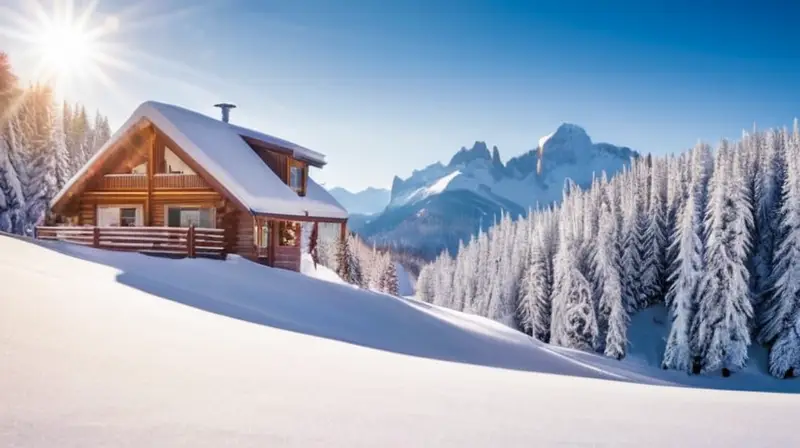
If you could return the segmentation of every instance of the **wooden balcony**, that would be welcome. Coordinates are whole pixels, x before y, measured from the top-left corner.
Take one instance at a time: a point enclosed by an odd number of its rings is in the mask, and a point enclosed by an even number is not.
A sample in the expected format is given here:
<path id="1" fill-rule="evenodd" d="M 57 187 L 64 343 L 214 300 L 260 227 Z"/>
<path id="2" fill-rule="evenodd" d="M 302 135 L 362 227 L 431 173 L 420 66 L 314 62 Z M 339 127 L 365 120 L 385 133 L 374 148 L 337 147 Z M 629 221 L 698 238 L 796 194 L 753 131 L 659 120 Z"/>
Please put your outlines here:
<path id="1" fill-rule="evenodd" d="M 110 174 L 101 177 L 99 181 L 98 190 L 147 190 L 147 176 L 143 174 Z"/>
<path id="2" fill-rule="evenodd" d="M 197 174 L 155 174 L 154 179 L 154 189 L 210 189 L 209 185 Z"/>
<path id="3" fill-rule="evenodd" d="M 147 176 L 143 174 L 108 174 L 100 178 L 96 189 L 102 191 L 143 191 L 147 190 Z M 210 187 L 198 174 L 156 174 L 153 179 L 153 188 L 157 190 L 210 189 Z"/>

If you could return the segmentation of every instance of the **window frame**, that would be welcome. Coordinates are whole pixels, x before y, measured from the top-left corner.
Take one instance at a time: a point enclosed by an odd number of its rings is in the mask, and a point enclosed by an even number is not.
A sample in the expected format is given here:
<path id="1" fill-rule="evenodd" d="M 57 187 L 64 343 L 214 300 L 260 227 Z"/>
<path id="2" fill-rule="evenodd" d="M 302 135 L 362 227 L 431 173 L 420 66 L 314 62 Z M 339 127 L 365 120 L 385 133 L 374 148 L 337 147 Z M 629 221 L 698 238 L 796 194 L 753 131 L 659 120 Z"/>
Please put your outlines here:
<path id="1" fill-rule="evenodd" d="M 182 228 L 186 228 L 183 226 L 169 226 L 169 212 L 170 208 L 187 209 L 201 210 L 205 209 L 209 210 L 209 218 L 211 226 L 210 228 L 217 228 L 216 215 L 216 207 L 207 205 L 187 204 L 166 204 L 164 207 L 164 219 L 163 224 L 165 227 Z M 194 227 L 203 228 L 199 224 Z"/>
<path id="2" fill-rule="evenodd" d="M 290 158 L 288 159 L 287 178 L 287 186 L 294 191 L 300 196 L 306 196 L 308 173 L 308 165 L 295 159 Z M 293 169 L 298 169 L 300 172 L 300 183 L 299 187 L 295 187 L 292 183 L 292 175 Z"/>
<path id="3" fill-rule="evenodd" d="M 135 211 L 133 227 L 142 227 L 144 224 L 144 208 L 142 204 L 103 204 L 95 206 L 95 218 L 94 222 L 97 227 L 129 227 L 127 226 L 122 226 L 122 209 L 134 209 Z M 116 225 L 100 225 L 102 210 L 111 210 L 116 208 Z"/>
<path id="4" fill-rule="evenodd" d="M 300 247 L 300 223 L 292 221 L 277 221 L 278 235 L 278 247 Z M 294 232 L 293 239 L 293 243 L 284 242 L 284 237 L 283 233 L 288 230 L 289 230 L 289 225 Z"/>

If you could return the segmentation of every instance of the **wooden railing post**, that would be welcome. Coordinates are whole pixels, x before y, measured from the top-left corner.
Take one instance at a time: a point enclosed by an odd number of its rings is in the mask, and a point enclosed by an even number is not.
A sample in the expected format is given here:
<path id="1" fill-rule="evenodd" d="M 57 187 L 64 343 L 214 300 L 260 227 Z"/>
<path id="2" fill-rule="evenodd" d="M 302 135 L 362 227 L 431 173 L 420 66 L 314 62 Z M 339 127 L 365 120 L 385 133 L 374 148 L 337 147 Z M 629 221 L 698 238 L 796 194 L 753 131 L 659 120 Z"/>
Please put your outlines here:
<path id="1" fill-rule="evenodd" d="M 38 230 L 38 226 L 34 226 L 33 233 L 34 240 L 35 239 L 39 239 Z"/>
<path id="2" fill-rule="evenodd" d="M 93 229 L 93 247 L 98 248 L 100 244 L 100 228 L 95 226 Z"/>
<path id="3" fill-rule="evenodd" d="M 195 258 L 195 225 L 190 225 L 187 236 L 187 249 L 189 258 Z"/>

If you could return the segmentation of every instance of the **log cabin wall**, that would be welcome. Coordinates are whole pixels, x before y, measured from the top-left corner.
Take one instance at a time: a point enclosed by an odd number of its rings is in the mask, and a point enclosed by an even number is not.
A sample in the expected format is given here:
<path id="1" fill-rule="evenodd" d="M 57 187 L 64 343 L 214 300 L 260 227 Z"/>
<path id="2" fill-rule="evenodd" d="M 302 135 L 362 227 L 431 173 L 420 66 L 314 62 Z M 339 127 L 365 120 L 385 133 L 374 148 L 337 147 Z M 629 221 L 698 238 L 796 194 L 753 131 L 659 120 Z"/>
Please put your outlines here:
<path id="1" fill-rule="evenodd" d="M 255 218 L 249 212 L 238 210 L 231 214 L 229 226 L 225 229 L 233 229 L 234 239 L 235 240 L 232 252 L 236 253 L 244 257 L 252 260 L 256 260 L 256 252 L 254 234 Z"/>

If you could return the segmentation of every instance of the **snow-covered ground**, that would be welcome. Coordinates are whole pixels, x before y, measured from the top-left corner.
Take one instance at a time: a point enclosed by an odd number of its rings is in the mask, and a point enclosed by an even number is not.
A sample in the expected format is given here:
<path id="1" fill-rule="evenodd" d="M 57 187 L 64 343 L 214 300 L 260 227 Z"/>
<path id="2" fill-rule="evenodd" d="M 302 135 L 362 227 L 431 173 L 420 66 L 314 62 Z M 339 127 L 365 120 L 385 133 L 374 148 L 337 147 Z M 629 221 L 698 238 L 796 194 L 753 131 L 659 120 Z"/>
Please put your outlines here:
<path id="1" fill-rule="evenodd" d="M 672 386 L 691 381 L 684 375 L 661 371 L 635 359 L 621 363 L 591 355 L 553 349 L 492 321 L 343 285 L 330 270 L 304 265 L 305 275 L 270 269 L 236 258 L 225 261 L 164 259 L 57 244 L 36 244 L 0 235 L 0 446 L 119 447 L 162 446 L 321 446 L 330 447 L 387 446 L 790 446 L 800 444 L 800 435 L 793 426 L 800 409 L 799 396 L 779 393 L 736 392 Z M 797 387 L 795 382 L 766 382 L 748 386 L 731 377 L 749 388 Z M 724 379 L 706 379 L 704 386 L 717 387 Z"/>

